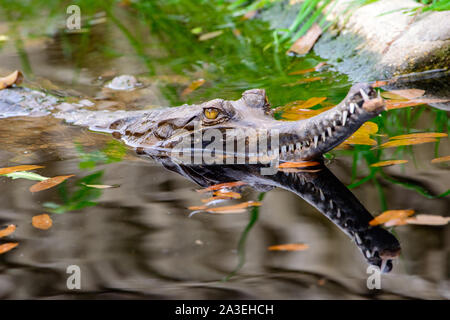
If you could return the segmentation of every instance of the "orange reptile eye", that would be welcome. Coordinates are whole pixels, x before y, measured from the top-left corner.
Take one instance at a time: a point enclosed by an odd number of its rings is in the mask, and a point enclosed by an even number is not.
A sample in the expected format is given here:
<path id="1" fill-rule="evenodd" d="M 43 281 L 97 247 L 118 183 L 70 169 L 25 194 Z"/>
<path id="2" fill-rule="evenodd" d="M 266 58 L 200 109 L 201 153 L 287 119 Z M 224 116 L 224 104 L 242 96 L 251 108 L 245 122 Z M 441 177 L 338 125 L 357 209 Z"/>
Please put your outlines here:
<path id="1" fill-rule="evenodd" d="M 215 108 L 208 108 L 204 109 L 204 115 L 209 119 L 216 119 L 219 113 L 219 110 Z"/>

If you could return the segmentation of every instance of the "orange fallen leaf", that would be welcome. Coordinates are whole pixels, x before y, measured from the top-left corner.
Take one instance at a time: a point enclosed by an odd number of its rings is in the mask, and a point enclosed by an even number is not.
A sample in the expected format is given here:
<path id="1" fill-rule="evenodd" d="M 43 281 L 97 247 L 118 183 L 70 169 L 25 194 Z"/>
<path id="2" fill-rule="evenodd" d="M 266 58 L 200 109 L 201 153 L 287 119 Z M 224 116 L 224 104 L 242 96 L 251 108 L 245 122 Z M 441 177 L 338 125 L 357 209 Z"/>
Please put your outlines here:
<path id="1" fill-rule="evenodd" d="M 445 225 L 449 223 L 450 219 L 450 217 L 444 217 L 436 215 L 420 214 L 416 215 L 416 216 L 406 219 L 407 224 L 426 225 Z"/>
<path id="2" fill-rule="evenodd" d="M 229 199 L 228 197 L 220 196 L 215 196 L 205 199 L 200 200 L 202 201 L 202 202 L 207 204 L 213 201 L 220 200 Z"/>
<path id="3" fill-rule="evenodd" d="M 273 251 L 303 251 L 308 249 L 309 247 L 309 245 L 300 243 L 293 243 L 291 244 L 285 244 L 269 246 L 268 249 L 268 250 Z"/>
<path id="4" fill-rule="evenodd" d="M 0 254 L 1 254 L 5 253 L 18 246 L 18 243 L 5 243 L 0 245 Z"/>
<path id="5" fill-rule="evenodd" d="M 219 214 L 219 213 L 223 214 L 234 213 L 241 213 L 246 212 L 245 208 L 256 206 L 260 206 L 261 204 L 260 202 L 250 201 L 246 202 L 245 202 L 234 205 L 218 207 L 205 209 L 206 212 Z"/>
<path id="6" fill-rule="evenodd" d="M 181 94 L 181 97 L 186 97 L 184 96 L 188 95 L 200 87 L 205 83 L 205 80 L 203 79 L 198 79 L 191 82 L 191 84 L 186 88 L 185 88 Z"/>
<path id="7" fill-rule="evenodd" d="M 334 149 L 348 149 L 348 145 L 376 145 L 377 143 L 376 141 L 370 138 L 370 135 L 377 133 L 379 128 L 377 124 L 373 122 L 368 121 L 363 124 L 360 128 L 342 143 Z"/>
<path id="8" fill-rule="evenodd" d="M 380 80 L 376 81 L 370 85 L 374 88 L 379 87 L 380 87 L 384 86 L 388 84 L 388 81 L 383 80 Z"/>
<path id="9" fill-rule="evenodd" d="M 58 176 L 44 180 L 35 184 L 30 187 L 30 192 L 37 192 L 48 189 L 60 184 L 69 178 L 75 176 L 73 175 L 68 175 L 64 176 Z"/>
<path id="10" fill-rule="evenodd" d="M 190 210 L 203 210 L 207 208 L 207 206 L 203 205 L 201 206 L 191 206 L 187 208 Z"/>
<path id="11" fill-rule="evenodd" d="M 224 197 L 236 199 L 240 199 L 242 194 L 235 192 L 220 190 L 213 193 L 214 195 Z"/>
<path id="12" fill-rule="evenodd" d="M 300 109 L 308 109 L 317 105 L 321 103 L 328 98 L 325 97 L 313 97 L 300 104 L 296 105 L 293 105 L 290 109 L 290 111 L 294 111 Z"/>
<path id="13" fill-rule="evenodd" d="M 369 222 L 370 225 L 373 226 L 379 225 L 387 222 L 391 220 L 400 219 L 402 219 L 410 216 L 414 214 L 414 210 L 388 210 L 379 215 Z"/>
<path id="14" fill-rule="evenodd" d="M 234 182 L 230 182 L 213 185 L 209 187 L 203 189 L 197 190 L 196 191 L 200 193 L 203 193 L 211 191 L 215 191 L 220 189 L 229 188 L 240 186 L 247 184 L 246 182 L 240 181 L 236 181 Z"/>
<path id="15" fill-rule="evenodd" d="M 12 224 L 9 225 L 5 228 L 1 230 L 0 231 L 0 238 L 3 237 L 5 237 L 11 234 L 16 230 L 16 226 Z"/>
<path id="16" fill-rule="evenodd" d="M 449 156 L 445 156 L 432 159 L 431 162 L 432 163 L 438 163 L 450 161 L 450 154 Z"/>
<path id="17" fill-rule="evenodd" d="M 326 65 L 326 62 L 320 62 L 320 63 L 315 66 L 316 67 L 300 70 L 299 70 L 288 73 L 288 75 L 298 75 L 307 73 L 317 71 L 323 66 Z"/>
<path id="18" fill-rule="evenodd" d="M 21 72 L 17 70 L 12 73 L 4 77 L 0 78 L 0 90 L 11 86 L 14 84 L 19 84 L 22 82 L 23 78 L 23 76 Z"/>
<path id="19" fill-rule="evenodd" d="M 43 166 L 33 165 L 19 165 L 21 166 L 8 167 L 4 168 L 0 168 L 0 175 L 2 175 L 20 171 L 27 171 L 36 169 L 41 168 L 43 168 Z"/>
<path id="20" fill-rule="evenodd" d="M 282 115 L 283 119 L 292 121 L 308 119 L 319 114 L 328 110 L 334 107 L 335 106 L 331 106 L 327 107 L 324 107 L 316 110 L 306 109 L 295 109 L 294 111 L 290 112 L 284 112 Z"/>
<path id="21" fill-rule="evenodd" d="M 390 137 L 389 140 L 407 139 L 426 138 L 441 138 L 446 137 L 449 135 L 445 133 L 429 132 L 425 132 L 423 133 L 416 133 L 403 135 L 393 136 L 395 137 Z"/>
<path id="22" fill-rule="evenodd" d="M 51 217 L 47 214 L 40 214 L 42 215 L 37 215 L 32 217 L 32 224 L 35 228 L 43 230 L 46 230 L 52 227 L 52 221 Z"/>
<path id="23" fill-rule="evenodd" d="M 379 146 L 379 148 L 385 148 L 401 146 L 409 145 L 413 145 L 426 143 L 435 142 L 438 140 L 434 138 L 417 138 L 415 139 L 402 139 L 389 141 Z"/>
<path id="24" fill-rule="evenodd" d="M 203 34 L 199 36 L 198 40 L 200 41 L 204 41 L 215 38 L 216 37 L 220 36 L 223 32 L 222 30 L 218 30 L 220 31 L 216 31 Z"/>
<path id="25" fill-rule="evenodd" d="M 294 42 L 294 43 L 290 48 L 287 53 L 290 54 L 290 53 L 294 53 L 298 55 L 304 55 L 308 53 L 314 45 L 322 33 L 322 30 L 320 26 L 316 23 L 314 23 L 304 36 L 302 36 Z"/>
<path id="26" fill-rule="evenodd" d="M 315 161 L 303 161 L 299 162 L 286 162 L 282 163 L 277 167 L 282 168 L 298 168 L 314 166 L 320 165 L 320 163 Z"/>
<path id="27" fill-rule="evenodd" d="M 311 82 L 318 81 L 324 79 L 324 77 L 311 77 L 309 78 L 301 79 L 293 83 L 284 84 L 281 86 L 285 87 L 289 87 L 298 85 Z"/>
<path id="28" fill-rule="evenodd" d="M 321 171 L 323 169 L 306 169 L 288 168 L 279 168 L 280 171 L 287 173 L 313 173 Z"/>
<path id="29" fill-rule="evenodd" d="M 385 160 L 387 161 L 382 161 L 369 165 L 372 167 L 381 167 L 388 166 L 392 165 L 399 164 L 407 163 L 409 161 L 407 160 Z"/>

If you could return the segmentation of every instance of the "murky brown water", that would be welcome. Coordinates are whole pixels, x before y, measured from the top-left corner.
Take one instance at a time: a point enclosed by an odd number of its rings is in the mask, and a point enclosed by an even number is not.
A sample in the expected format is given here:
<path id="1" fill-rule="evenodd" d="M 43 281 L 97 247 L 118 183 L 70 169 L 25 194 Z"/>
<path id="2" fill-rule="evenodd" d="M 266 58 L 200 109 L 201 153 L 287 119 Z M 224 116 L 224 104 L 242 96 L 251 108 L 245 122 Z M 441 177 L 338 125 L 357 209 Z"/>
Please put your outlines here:
<path id="1" fill-rule="evenodd" d="M 137 157 L 132 150 L 111 143 L 112 137 L 69 125 L 48 116 L 33 118 L 21 117 L 0 119 L 0 168 L 21 164 L 38 164 L 46 167 L 36 172 L 47 177 L 69 174 L 77 175 L 64 186 L 33 194 L 28 191 L 33 181 L 0 177 L 0 225 L 17 224 L 17 232 L 1 241 L 19 242 L 19 247 L 0 256 L 0 298 L 161 298 L 206 299 L 219 298 L 254 299 L 403 298 L 408 297 L 450 299 L 450 226 L 399 226 L 394 231 L 402 246 L 402 256 L 394 262 L 393 272 L 382 276 L 382 291 L 366 289 L 367 263 L 355 244 L 327 218 L 292 192 L 277 189 L 267 192 L 255 223 L 249 232 L 245 244 L 245 263 L 228 281 L 222 281 L 239 265 L 239 242 L 251 218 L 251 213 L 223 215 L 197 214 L 189 218 L 188 206 L 199 205 L 206 196 L 195 192 L 196 184 L 149 159 Z M 120 9 L 118 13 L 134 34 L 140 34 L 148 57 L 157 61 L 156 70 L 150 71 L 147 63 L 114 24 L 107 23 L 94 27 L 83 41 L 83 35 L 64 36 L 58 33 L 23 38 L 30 68 L 26 71 L 23 55 L 12 40 L 0 46 L 0 70 L 2 75 L 14 69 L 24 70 L 28 78 L 44 88 L 116 102 L 105 107 L 119 109 L 138 109 L 181 104 L 180 92 L 193 80 L 204 77 L 208 84 L 187 98 L 187 102 L 197 102 L 217 97 L 235 98 L 243 89 L 265 87 L 274 105 L 317 96 L 325 96 L 335 103 L 341 99 L 351 84 L 331 69 L 324 71 L 327 80 L 298 87 L 278 89 L 286 77 L 272 75 L 269 65 L 274 64 L 272 52 L 255 51 L 264 59 L 252 58 L 256 53 L 243 42 L 239 48 L 249 57 L 247 64 L 267 71 L 253 74 L 248 69 L 237 79 L 224 64 L 226 59 L 236 59 L 235 54 L 212 57 L 210 61 L 200 61 L 206 56 L 183 60 L 180 46 L 162 45 L 171 39 L 162 37 L 158 30 L 149 33 L 142 23 L 133 24 L 133 15 Z M 431 164 L 430 159 L 450 154 L 448 139 L 442 139 L 439 144 L 431 143 L 408 147 L 399 151 L 395 148 L 380 151 L 382 159 L 409 159 L 407 164 L 382 169 L 387 176 L 403 183 L 397 184 L 381 176 L 351 190 L 369 212 L 376 215 L 387 209 L 413 209 L 418 213 L 449 216 L 450 197 L 431 199 L 418 192 L 418 188 L 437 196 L 449 188 L 449 163 Z M 404 109 L 384 115 L 379 134 L 391 136 L 422 131 L 448 132 L 448 112 L 424 106 L 408 111 Z M 336 153 L 335 159 L 327 162 L 328 167 L 346 186 L 365 177 L 371 171 L 366 162 L 377 153 L 358 147 L 355 151 Z M 138 75 L 147 81 L 145 88 L 132 93 L 117 93 L 110 96 L 101 89 L 105 80 L 121 74 Z M 49 210 L 43 204 L 79 204 L 84 201 L 95 201 L 96 205 L 51 215 L 54 225 L 45 232 L 31 226 L 31 217 Z M 110 155 L 107 143 L 125 154 L 121 162 L 97 161 L 87 169 L 80 169 L 79 163 L 87 161 L 85 153 Z M 117 188 L 90 193 L 76 183 L 77 179 L 103 171 L 96 184 L 121 185 Z M 68 290 L 66 267 L 77 264 L 81 269 L 81 290 Z M 282 243 L 307 243 L 310 249 L 300 252 L 269 252 L 266 247 Z M 283 68 L 303 69 L 318 62 L 318 58 L 311 54 L 301 59 L 283 61 Z M 256 200 L 260 192 L 246 187 L 243 200 Z M 12 36 L 11 23 L 1 22 L 0 32 Z M 30 27 L 23 22 L 21 31 L 30 36 Z M 217 43 L 201 44 L 207 48 L 222 45 L 219 38 Z M 202 54 L 194 51 L 198 43 L 192 43 L 192 54 Z M 248 39 L 255 36 L 249 33 L 244 36 Z"/>

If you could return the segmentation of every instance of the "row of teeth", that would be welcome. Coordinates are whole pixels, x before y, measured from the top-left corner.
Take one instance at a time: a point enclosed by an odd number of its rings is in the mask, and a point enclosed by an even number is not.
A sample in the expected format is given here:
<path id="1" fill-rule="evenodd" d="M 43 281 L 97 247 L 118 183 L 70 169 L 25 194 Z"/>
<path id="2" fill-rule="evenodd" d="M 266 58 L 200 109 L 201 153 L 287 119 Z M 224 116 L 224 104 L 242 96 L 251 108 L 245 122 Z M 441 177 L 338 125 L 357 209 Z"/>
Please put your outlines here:
<path id="1" fill-rule="evenodd" d="M 328 137 L 332 137 L 333 131 L 332 126 L 326 128 L 326 131 L 323 131 L 321 135 L 315 135 L 312 141 L 307 141 L 303 144 L 299 142 L 295 144 L 284 145 L 279 148 L 279 153 L 283 154 L 287 152 L 293 152 L 297 150 L 301 150 L 305 147 L 310 147 L 312 144 L 316 149 L 320 139 L 325 143 L 328 133 Z M 343 111 L 340 119 L 342 126 L 345 126 L 350 113 L 350 115 L 354 114 L 357 108 L 357 103 L 350 103 L 348 110 Z M 335 119 L 332 123 L 333 128 L 336 128 L 338 124 Z"/>

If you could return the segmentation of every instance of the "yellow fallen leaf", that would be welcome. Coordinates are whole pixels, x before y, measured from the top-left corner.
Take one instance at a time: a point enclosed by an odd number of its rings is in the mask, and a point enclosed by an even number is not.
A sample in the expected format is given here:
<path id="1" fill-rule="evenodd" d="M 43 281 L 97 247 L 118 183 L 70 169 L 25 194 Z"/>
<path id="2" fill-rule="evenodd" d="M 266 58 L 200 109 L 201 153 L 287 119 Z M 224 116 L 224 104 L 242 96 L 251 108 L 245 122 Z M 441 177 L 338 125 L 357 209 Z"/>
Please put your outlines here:
<path id="1" fill-rule="evenodd" d="M 218 30 L 220 31 L 216 31 L 203 34 L 198 37 L 199 41 L 204 41 L 215 38 L 216 37 L 220 36 L 223 32 L 222 30 Z"/>
<path id="2" fill-rule="evenodd" d="M 308 109 L 317 105 L 321 103 L 328 98 L 325 97 L 313 97 L 300 104 L 292 106 L 290 109 L 290 111 L 295 111 L 301 109 Z"/>
<path id="3" fill-rule="evenodd" d="M 374 226 L 385 223 L 391 220 L 400 219 L 402 219 L 410 216 L 414 214 L 414 210 L 388 210 L 379 215 L 369 222 L 370 226 Z"/>
<path id="4" fill-rule="evenodd" d="M 18 243 L 5 243 L 0 245 L 0 254 L 2 254 L 9 251 L 14 248 L 18 246 Z"/>
<path id="5" fill-rule="evenodd" d="M 341 144 L 334 149 L 347 149 L 346 145 L 376 145 L 377 143 L 376 141 L 370 138 L 370 135 L 378 133 L 378 124 L 369 121 L 364 123 L 361 127 Z"/>
<path id="6" fill-rule="evenodd" d="M 240 181 L 236 181 L 234 182 L 230 182 L 213 185 L 209 187 L 203 189 L 197 190 L 196 191 L 200 193 L 203 193 L 211 191 L 215 191 L 220 189 L 229 188 L 240 186 L 247 184 L 246 182 Z"/>
<path id="7" fill-rule="evenodd" d="M 303 251 L 308 249 L 310 247 L 306 244 L 298 243 L 293 243 L 291 244 L 285 244 L 269 246 L 268 249 L 268 250 L 273 251 Z"/>
<path id="8" fill-rule="evenodd" d="M 16 227 L 15 225 L 11 224 L 9 225 L 5 228 L 1 230 L 0 231 L 0 238 L 3 237 L 5 237 L 11 234 L 15 231 Z"/>
<path id="9" fill-rule="evenodd" d="M 416 216 L 406 219 L 407 224 L 426 225 L 446 225 L 450 221 L 450 217 L 444 217 L 436 215 L 420 214 L 416 215 Z"/>
<path id="10" fill-rule="evenodd" d="M 432 159 L 431 162 L 432 163 L 438 163 L 450 161 L 450 154 L 449 156 L 445 156 Z"/>
<path id="11" fill-rule="evenodd" d="M 446 137 L 449 135 L 446 133 L 429 132 L 426 132 L 422 133 L 416 133 L 403 135 L 393 136 L 395 137 L 390 137 L 389 140 L 407 139 L 426 138 L 441 138 Z"/>
<path id="12" fill-rule="evenodd" d="M 43 230 L 46 230 L 52 227 L 52 221 L 51 217 L 47 214 L 40 214 L 42 215 L 37 215 L 32 217 L 32 224 L 35 228 Z"/>
<path id="13" fill-rule="evenodd" d="M 402 96 L 392 92 L 388 91 L 386 92 L 382 92 L 381 95 L 383 98 L 388 99 L 399 101 L 407 101 L 408 99 Z"/>
<path id="14" fill-rule="evenodd" d="M 101 189 L 116 188 L 120 186 L 116 185 L 96 185 L 86 184 L 82 184 L 85 185 L 85 186 L 90 188 Z"/>
<path id="15" fill-rule="evenodd" d="M 75 176 L 73 175 L 68 175 L 64 176 L 58 176 L 44 180 L 35 184 L 30 187 L 30 192 L 37 192 L 48 189 L 60 184 L 69 178 Z"/>
<path id="16" fill-rule="evenodd" d="M 387 161 L 382 161 L 369 165 L 372 167 L 381 167 L 388 166 L 392 165 L 399 164 L 407 163 L 409 161 L 407 160 L 385 160 Z"/>
<path id="17" fill-rule="evenodd" d="M 412 145 L 435 142 L 438 140 L 434 138 L 417 138 L 415 139 L 402 139 L 389 141 L 379 146 L 381 148 L 395 147 L 399 146 Z"/>
<path id="18" fill-rule="evenodd" d="M 186 97 L 184 96 L 188 95 L 200 87 L 205 83 L 205 80 L 203 79 L 196 79 L 198 80 L 194 80 L 187 88 L 185 88 L 181 94 L 181 97 Z"/>
<path id="19" fill-rule="evenodd" d="M 8 167 L 4 168 L 0 168 L 0 175 L 2 175 L 20 171 L 27 171 L 36 169 L 40 168 L 44 168 L 43 166 L 33 165 L 19 165 L 21 166 Z"/>
<path id="20" fill-rule="evenodd" d="M 295 109 L 294 111 L 290 112 L 286 112 L 282 114 L 283 119 L 288 120 L 294 121 L 308 119 L 319 114 L 328 110 L 334 107 L 335 106 L 330 106 L 328 107 L 324 107 L 316 110 L 306 109 Z"/>
<path id="21" fill-rule="evenodd" d="M 19 84 L 22 82 L 23 78 L 23 76 L 21 72 L 17 70 L 12 73 L 6 76 L 7 77 L 0 78 L 0 90 L 11 86 L 14 84 Z"/>
<path id="22" fill-rule="evenodd" d="M 298 168 L 314 166 L 320 165 L 320 163 L 315 161 L 303 161 L 299 162 L 286 162 L 282 163 L 277 167 L 282 168 Z"/>
<path id="23" fill-rule="evenodd" d="M 322 33 L 322 30 L 320 26 L 316 23 L 315 22 L 307 32 L 306 34 L 297 39 L 287 52 L 288 54 L 293 53 L 297 54 L 298 55 L 304 55 L 308 53 L 314 45 Z"/>

